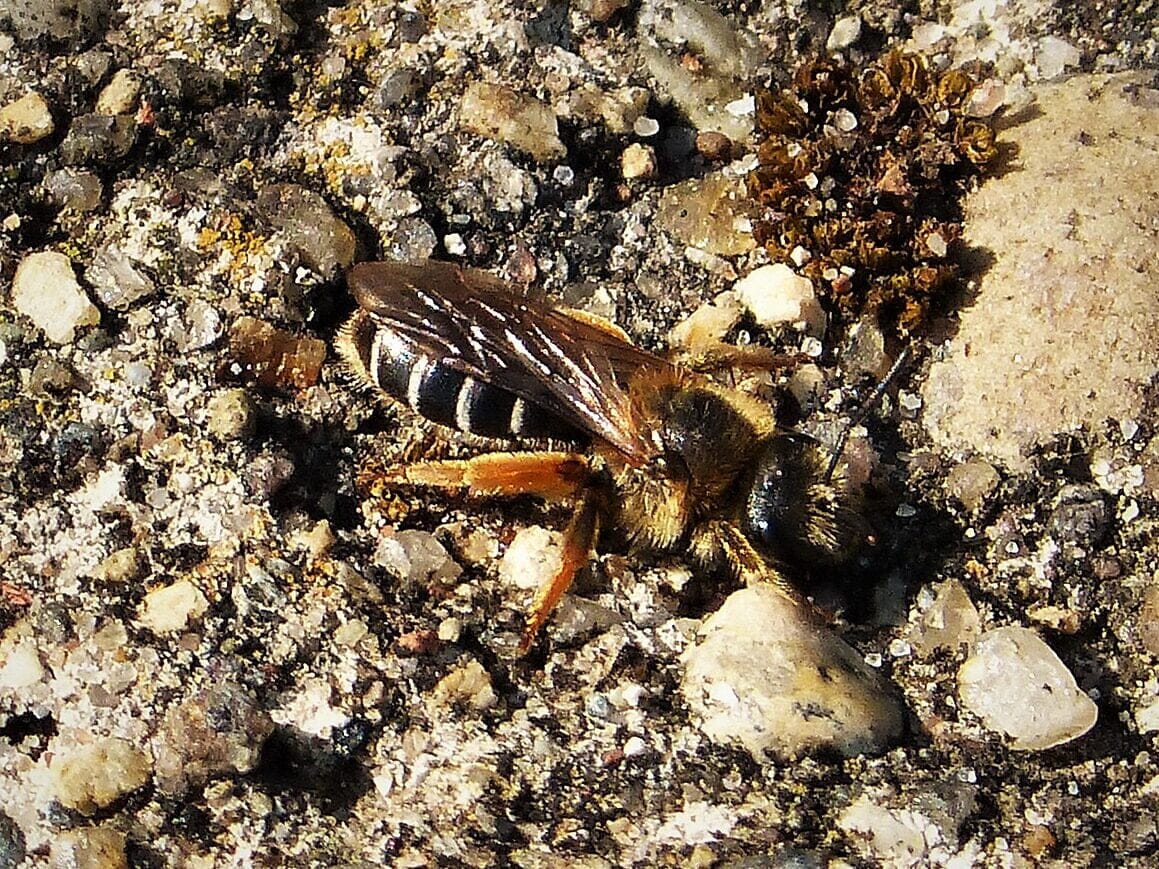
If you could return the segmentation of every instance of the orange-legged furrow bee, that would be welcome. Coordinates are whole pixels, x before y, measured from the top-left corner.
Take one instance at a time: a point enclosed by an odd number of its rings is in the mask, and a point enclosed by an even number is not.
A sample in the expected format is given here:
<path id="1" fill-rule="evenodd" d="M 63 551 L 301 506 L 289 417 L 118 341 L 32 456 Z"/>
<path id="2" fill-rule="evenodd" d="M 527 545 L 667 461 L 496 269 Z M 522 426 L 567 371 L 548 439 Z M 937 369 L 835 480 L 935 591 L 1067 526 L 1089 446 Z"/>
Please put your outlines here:
<path id="1" fill-rule="evenodd" d="M 520 647 L 525 652 L 578 570 L 587 564 L 603 529 L 619 528 L 634 548 L 663 552 L 687 551 L 702 565 L 726 565 L 739 580 L 783 582 L 778 565 L 841 561 L 866 537 L 860 515 L 850 505 L 817 441 L 803 434 L 778 428 L 771 408 L 765 403 L 633 345 L 616 325 L 590 315 L 534 302 L 492 275 L 432 260 L 419 265 L 380 262 L 355 265 L 347 279 L 359 307 L 340 332 L 336 345 L 353 374 L 432 421 L 484 437 L 563 441 L 576 449 L 563 451 L 492 452 L 465 460 L 424 461 L 402 465 L 392 479 L 415 486 L 462 488 L 475 495 L 533 494 L 549 500 L 572 499 L 576 509 L 564 535 L 562 568 L 535 594 Z"/>

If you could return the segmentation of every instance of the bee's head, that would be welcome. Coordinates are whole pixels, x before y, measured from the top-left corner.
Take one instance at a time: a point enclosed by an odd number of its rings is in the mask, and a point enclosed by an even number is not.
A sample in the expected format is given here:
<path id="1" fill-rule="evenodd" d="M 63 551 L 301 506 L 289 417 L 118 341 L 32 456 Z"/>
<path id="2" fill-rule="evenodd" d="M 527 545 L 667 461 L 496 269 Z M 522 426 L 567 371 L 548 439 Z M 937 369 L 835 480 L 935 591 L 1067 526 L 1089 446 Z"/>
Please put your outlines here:
<path id="1" fill-rule="evenodd" d="M 767 440 L 759 454 L 753 479 L 745 501 L 742 523 L 744 535 L 760 550 L 775 557 L 799 563 L 815 562 L 830 564 L 843 560 L 855 552 L 866 539 L 864 519 L 844 502 L 842 489 L 829 480 L 826 459 L 818 443 L 806 435 L 790 432 L 777 434 Z"/>

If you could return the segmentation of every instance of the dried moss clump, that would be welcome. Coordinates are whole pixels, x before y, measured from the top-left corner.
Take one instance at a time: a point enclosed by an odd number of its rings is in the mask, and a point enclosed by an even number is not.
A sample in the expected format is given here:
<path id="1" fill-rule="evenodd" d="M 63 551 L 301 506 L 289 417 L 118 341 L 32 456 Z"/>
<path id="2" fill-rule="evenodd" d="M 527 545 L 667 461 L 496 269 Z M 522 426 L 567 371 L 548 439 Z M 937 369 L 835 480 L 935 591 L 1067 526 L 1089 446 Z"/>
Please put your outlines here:
<path id="1" fill-rule="evenodd" d="M 993 128 L 987 122 L 966 117 L 965 107 L 977 82 L 964 70 L 933 71 L 924 57 L 893 52 L 861 70 L 839 61 L 820 59 L 806 62 L 796 71 L 789 89 L 756 93 L 760 166 L 749 175 L 749 191 L 766 210 L 753 231 L 775 260 L 801 262 L 805 251 L 809 260 L 800 268 L 846 322 L 868 314 L 877 316 L 884 327 L 912 333 L 929 317 L 931 306 L 958 282 L 952 247 L 961 235 L 961 197 L 996 156 Z"/>

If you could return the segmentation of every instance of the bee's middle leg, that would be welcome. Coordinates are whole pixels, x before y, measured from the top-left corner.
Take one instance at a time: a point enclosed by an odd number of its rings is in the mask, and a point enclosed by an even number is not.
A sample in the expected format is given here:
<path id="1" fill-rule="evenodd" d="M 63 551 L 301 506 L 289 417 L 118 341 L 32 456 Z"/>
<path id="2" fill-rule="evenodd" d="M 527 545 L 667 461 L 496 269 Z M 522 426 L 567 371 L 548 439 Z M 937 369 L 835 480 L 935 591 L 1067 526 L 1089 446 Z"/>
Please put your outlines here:
<path id="1" fill-rule="evenodd" d="M 729 369 L 744 371 L 772 371 L 785 368 L 795 368 L 806 362 L 812 361 L 810 357 L 800 353 L 779 353 L 761 345 L 736 346 L 720 341 L 713 341 L 690 352 L 681 355 L 680 363 L 697 372 L 712 375 Z"/>

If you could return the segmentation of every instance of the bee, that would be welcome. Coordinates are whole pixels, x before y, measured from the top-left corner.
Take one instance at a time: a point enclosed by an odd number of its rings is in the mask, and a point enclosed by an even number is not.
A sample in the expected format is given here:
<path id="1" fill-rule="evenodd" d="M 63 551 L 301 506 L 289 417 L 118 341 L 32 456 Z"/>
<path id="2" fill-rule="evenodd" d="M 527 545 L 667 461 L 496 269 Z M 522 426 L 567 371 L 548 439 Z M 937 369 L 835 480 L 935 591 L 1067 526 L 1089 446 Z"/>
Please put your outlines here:
<path id="1" fill-rule="evenodd" d="M 390 473 L 392 482 L 465 491 L 478 497 L 532 494 L 549 501 L 571 500 L 575 509 L 563 536 L 561 568 L 534 594 L 519 650 L 526 652 L 578 571 L 589 563 L 603 532 L 617 528 L 632 549 L 661 553 L 687 552 L 700 565 L 726 568 L 741 582 L 770 581 L 785 589 L 784 567 L 842 562 L 865 540 L 864 524 L 837 481 L 819 443 L 807 435 L 778 427 L 770 405 L 636 346 L 616 325 L 588 314 L 536 302 L 490 274 L 431 260 L 421 264 L 377 262 L 357 264 L 348 272 L 348 285 L 359 307 L 337 335 L 337 349 L 356 380 L 379 390 L 432 422 L 484 437 L 566 446 L 485 453 L 465 460 L 433 460 L 405 463 Z"/>

